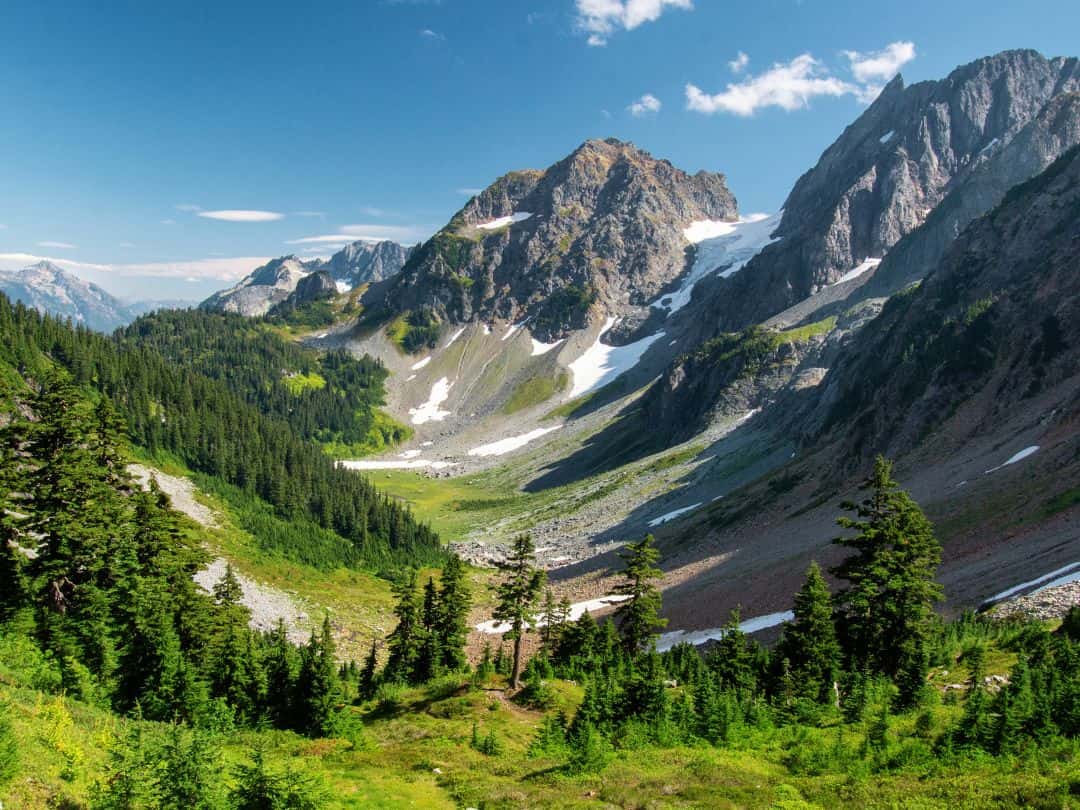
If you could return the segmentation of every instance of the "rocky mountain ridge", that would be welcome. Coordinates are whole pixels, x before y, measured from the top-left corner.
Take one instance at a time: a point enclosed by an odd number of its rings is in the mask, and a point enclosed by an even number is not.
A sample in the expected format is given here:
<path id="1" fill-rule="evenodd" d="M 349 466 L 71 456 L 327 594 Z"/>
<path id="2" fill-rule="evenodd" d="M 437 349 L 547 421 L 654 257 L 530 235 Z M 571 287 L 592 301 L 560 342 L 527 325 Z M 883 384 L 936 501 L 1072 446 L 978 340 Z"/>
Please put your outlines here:
<path id="1" fill-rule="evenodd" d="M 392 311 L 427 311 L 439 320 L 460 323 L 481 319 L 529 320 L 531 330 L 541 340 L 557 339 L 612 314 L 640 322 L 649 316 L 648 304 L 685 272 L 689 242 L 683 230 L 696 221 L 734 221 L 738 207 L 721 174 L 700 172 L 692 176 L 628 143 L 611 139 L 588 141 L 549 169 L 509 172 L 469 201 L 438 234 L 421 246 L 392 284 L 364 304 Z M 628 320 L 621 328 L 625 336 L 630 330 Z"/>
<path id="2" fill-rule="evenodd" d="M 279 257 L 257 268 L 232 287 L 214 294 L 201 304 L 201 308 L 237 313 L 247 316 L 265 315 L 272 308 L 286 301 L 302 279 L 311 273 L 323 272 L 333 279 L 339 290 L 343 291 L 371 282 L 382 281 L 400 271 L 413 249 L 388 240 L 378 242 L 356 241 L 346 246 L 328 259 L 303 260 L 294 255 Z"/>
<path id="3" fill-rule="evenodd" d="M 0 290 L 12 300 L 46 313 L 82 324 L 97 331 L 110 332 L 134 319 L 146 307 L 124 303 L 96 285 L 83 280 L 48 261 L 42 261 L 18 271 L 0 272 Z"/>

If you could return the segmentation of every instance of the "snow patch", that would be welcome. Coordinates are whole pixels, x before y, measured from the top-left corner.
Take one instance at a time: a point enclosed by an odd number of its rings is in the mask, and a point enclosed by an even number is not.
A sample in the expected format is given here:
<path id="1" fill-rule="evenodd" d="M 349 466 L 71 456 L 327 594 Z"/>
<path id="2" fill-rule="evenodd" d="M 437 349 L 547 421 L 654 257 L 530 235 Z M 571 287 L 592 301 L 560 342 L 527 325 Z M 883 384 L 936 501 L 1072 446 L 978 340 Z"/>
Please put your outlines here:
<path id="1" fill-rule="evenodd" d="M 556 347 L 563 342 L 563 339 L 558 340 L 553 343 L 546 344 L 534 338 L 531 338 L 532 344 L 531 356 L 537 356 L 544 355 Z"/>
<path id="2" fill-rule="evenodd" d="M 1074 570 L 1080 568 L 1080 562 L 1074 562 L 1029 581 L 1018 584 L 995 595 L 986 600 L 986 604 L 999 602 L 1035 586 L 1042 585 L 1041 590 L 1064 582 L 1059 582 L 1059 578 L 1069 581 L 1080 576 L 1080 571 Z M 1061 576 L 1068 575 L 1068 577 Z"/>
<path id="3" fill-rule="evenodd" d="M 386 460 L 342 460 L 337 463 L 340 468 L 356 471 L 402 469 L 421 469 L 425 468 L 442 469 L 453 466 L 453 462 L 441 461 L 434 461 L 427 459 L 414 459 L 402 461 Z"/>
<path id="4" fill-rule="evenodd" d="M 681 515 L 691 511 L 701 506 L 701 501 L 688 506 L 680 508 L 664 514 L 648 522 L 649 527 L 655 527 L 673 520 Z"/>
<path id="5" fill-rule="evenodd" d="M 461 327 L 459 330 L 452 335 L 444 346 L 444 348 L 448 348 L 465 332 L 465 327 Z"/>
<path id="6" fill-rule="evenodd" d="M 984 474 L 988 474 L 1020 461 L 1032 455 L 1040 449 L 1039 445 L 1027 447 L 1019 451 L 1001 464 L 986 470 Z"/>
<path id="7" fill-rule="evenodd" d="M 669 314 L 683 308 L 690 300 L 693 288 L 702 278 L 724 267 L 718 275 L 725 278 L 735 274 L 766 246 L 778 240 L 771 235 L 779 225 L 783 211 L 770 216 L 765 214 L 752 214 L 733 222 L 714 220 L 694 221 L 683 233 L 691 243 L 698 245 L 696 257 L 689 273 L 677 291 L 662 296 L 652 306 L 667 309 Z"/>
<path id="8" fill-rule="evenodd" d="M 484 325 L 483 323 L 483 334 L 486 335 L 490 335 L 492 330 L 490 325 L 485 323 Z"/>
<path id="9" fill-rule="evenodd" d="M 654 342 L 665 335 L 663 331 L 624 346 L 615 347 L 603 343 L 602 338 L 615 325 L 617 318 L 609 317 L 592 345 L 576 360 L 569 364 L 569 368 L 573 375 L 573 385 L 569 394 L 570 400 L 605 385 L 636 365 L 647 350 Z"/>
<path id="10" fill-rule="evenodd" d="M 519 222 L 529 219 L 533 214 L 529 212 L 515 212 L 510 215 L 502 217 L 483 223 L 477 224 L 475 227 L 479 229 L 490 230 L 494 230 Z"/>
<path id="11" fill-rule="evenodd" d="M 661 634 L 656 645 L 657 652 L 664 652 L 681 643 L 688 643 L 692 645 L 698 645 L 722 638 L 724 634 L 724 627 L 693 631 L 685 631 L 679 630 Z M 794 614 L 790 611 L 785 611 L 752 618 L 739 623 L 739 628 L 743 633 L 752 633 L 794 620 Z"/>
<path id="12" fill-rule="evenodd" d="M 399 454 L 400 458 L 410 459 L 411 458 L 415 458 L 421 455 L 422 451 L 418 449 L 414 449 L 410 450 L 407 450 Z"/>
<path id="13" fill-rule="evenodd" d="M 528 320 L 527 318 L 515 324 L 512 324 L 504 335 L 499 339 L 502 341 L 508 340 L 522 328 Z"/>
<path id="14" fill-rule="evenodd" d="M 828 286 L 833 286 L 844 283 L 858 277 L 869 270 L 876 267 L 881 263 L 882 259 L 878 258 L 865 258 L 862 262 L 839 278 L 836 282 Z"/>
<path id="15" fill-rule="evenodd" d="M 347 282 L 339 280 L 335 282 L 335 285 L 338 293 L 341 294 L 347 293 L 353 289 L 353 286 Z"/>
<path id="16" fill-rule="evenodd" d="M 572 604 L 569 612 L 568 621 L 576 621 L 586 612 L 592 612 L 613 606 L 630 598 L 629 595 L 612 594 L 607 596 Z M 477 631 L 487 634 L 501 634 L 510 631 L 510 625 L 496 620 L 490 620 L 474 626 Z M 547 618 L 542 614 L 537 614 L 537 621 L 530 626 L 535 628 L 544 626 Z"/>
<path id="17" fill-rule="evenodd" d="M 486 444 L 468 450 L 468 456 L 493 456 L 502 455 L 517 449 L 542 436 L 559 429 L 561 425 L 548 428 L 537 428 L 527 433 Z"/>
<path id="18" fill-rule="evenodd" d="M 880 143 L 884 144 L 890 141 L 895 135 L 895 130 L 891 130 L 879 138 Z"/>
<path id="19" fill-rule="evenodd" d="M 412 371 L 417 371 L 423 368 L 429 364 L 431 360 L 431 356 L 427 356 L 412 365 L 411 368 Z"/>
<path id="20" fill-rule="evenodd" d="M 979 155 L 983 155 L 987 153 L 1000 143 L 1000 138 L 995 137 L 985 146 L 980 150 Z"/>
<path id="21" fill-rule="evenodd" d="M 432 421 L 443 421 L 451 412 L 440 409 L 440 405 L 449 398 L 449 391 L 452 386 L 447 377 L 441 377 L 432 387 L 428 400 L 417 408 L 409 408 L 412 424 L 422 424 Z"/>
<path id="22" fill-rule="evenodd" d="M 415 379 L 416 379 L 417 375 L 415 374 L 411 374 L 406 378 L 406 382 L 409 382 Z"/>

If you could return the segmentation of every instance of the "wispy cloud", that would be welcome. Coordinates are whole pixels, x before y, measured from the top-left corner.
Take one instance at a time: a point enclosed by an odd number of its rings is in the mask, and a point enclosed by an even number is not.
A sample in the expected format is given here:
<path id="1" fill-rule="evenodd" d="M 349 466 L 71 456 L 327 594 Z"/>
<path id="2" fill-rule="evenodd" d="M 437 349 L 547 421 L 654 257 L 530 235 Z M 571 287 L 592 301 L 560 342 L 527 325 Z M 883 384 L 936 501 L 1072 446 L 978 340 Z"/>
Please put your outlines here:
<path id="1" fill-rule="evenodd" d="M 52 262 L 64 268 L 76 271 L 80 270 L 134 277 L 149 277 L 231 281 L 241 278 L 256 267 L 269 261 L 269 257 L 244 257 L 214 258 L 167 262 L 133 263 L 92 263 L 26 253 L 0 253 L 0 270 L 19 269 L 43 260 Z"/>
<path id="2" fill-rule="evenodd" d="M 897 41 L 888 45 L 882 50 L 869 52 L 847 51 L 843 52 L 849 61 L 852 74 L 859 83 L 891 80 L 903 66 L 915 58 L 916 50 L 914 43 L 907 41 Z"/>
<path id="3" fill-rule="evenodd" d="M 418 32 L 421 37 L 430 40 L 439 40 L 441 41 L 446 39 L 445 35 L 428 28 L 423 28 Z"/>
<path id="4" fill-rule="evenodd" d="M 845 51 L 855 82 L 836 77 L 828 67 L 807 52 L 785 63 L 774 63 L 768 70 L 739 82 L 727 84 L 722 92 L 709 94 L 690 82 L 685 87 L 686 105 L 689 110 L 706 114 L 727 113 L 743 116 L 752 116 L 761 108 L 776 107 L 789 111 L 807 108 L 815 97 L 853 96 L 863 103 L 870 103 L 882 89 L 877 80 L 891 78 L 900 67 L 915 57 L 915 46 L 909 42 L 895 42 L 880 51 L 862 53 L 855 51 Z M 750 59 L 740 52 L 739 58 L 728 64 L 733 70 L 743 70 Z"/>
<path id="5" fill-rule="evenodd" d="M 59 249 L 77 249 L 76 245 L 60 241 L 53 241 L 47 240 L 38 242 L 37 246 L 41 247 Z"/>
<path id="6" fill-rule="evenodd" d="M 319 211 L 306 210 L 302 211 L 297 211 L 292 213 L 293 216 L 312 218 L 325 218 L 325 212 Z"/>
<path id="7" fill-rule="evenodd" d="M 692 0 L 576 0 L 577 18 L 576 22 L 578 29 L 587 35 L 587 43 L 591 46 L 605 46 L 610 36 L 619 30 L 632 30 L 645 23 L 655 21 L 669 8 L 689 10 L 693 8 Z"/>
<path id="8" fill-rule="evenodd" d="M 647 92 L 627 107 L 631 115 L 635 117 L 643 117 L 657 114 L 662 107 L 661 101 L 655 96 Z"/>
<path id="9" fill-rule="evenodd" d="M 356 241 L 364 241 L 373 242 L 389 240 L 407 244 L 426 239 L 436 229 L 431 225 L 409 225 L 399 226 L 376 224 L 355 224 L 341 226 L 337 233 L 308 236 L 285 241 L 286 245 L 341 245 Z"/>
<path id="10" fill-rule="evenodd" d="M 279 212 L 256 210 L 218 210 L 216 211 L 200 211 L 197 216 L 210 219 L 230 222 L 253 223 L 275 221 L 283 219 L 285 215 Z"/>
<path id="11" fill-rule="evenodd" d="M 174 219 L 169 218 L 167 219 L 162 219 L 160 222 L 161 224 L 171 226 L 171 225 L 175 225 L 176 223 Z"/>
<path id="12" fill-rule="evenodd" d="M 475 196 L 481 193 L 484 189 L 477 187 L 461 187 L 456 189 L 457 193 L 462 195 L 469 196 Z"/>
<path id="13" fill-rule="evenodd" d="M 199 206 L 194 204 L 186 203 L 182 203 L 174 206 L 176 210 L 190 213 L 194 212 L 198 212 L 203 209 Z"/>
<path id="14" fill-rule="evenodd" d="M 745 52 L 739 51 L 735 59 L 728 62 L 728 66 L 732 72 L 738 74 L 743 72 L 749 63 L 749 56 Z"/>
<path id="15" fill-rule="evenodd" d="M 386 213 L 383 209 L 371 206 L 362 206 L 359 211 L 367 216 L 380 217 L 384 216 Z"/>
<path id="16" fill-rule="evenodd" d="M 6 224 L 0 223 L 0 230 L 4 230 L 7 229 L 8 226 Z"/>
<path id="17" fill-rule="evenodd" d="M 118 247 L 127 249 L 137 247 L 134 243 L 127 241 L 122 241 L 118 243 Z"/>

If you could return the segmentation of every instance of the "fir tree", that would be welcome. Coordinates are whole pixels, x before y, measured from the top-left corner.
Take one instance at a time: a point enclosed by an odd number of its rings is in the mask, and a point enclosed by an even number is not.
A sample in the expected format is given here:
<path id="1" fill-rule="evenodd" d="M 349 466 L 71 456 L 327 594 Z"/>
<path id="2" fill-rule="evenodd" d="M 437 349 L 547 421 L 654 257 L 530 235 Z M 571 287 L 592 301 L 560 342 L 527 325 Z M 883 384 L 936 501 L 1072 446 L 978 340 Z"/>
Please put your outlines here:
<path id="1" fill-rule="evenodd" d="M 708 658 L 708 662 L 717 676 L 721 687 L 739 692 L 749 693 L 756 688 L 756 678 L 754 670 L 754 658 L 749 639 L 740 627 L 740 612 L 738 607 L 731 611 L 729 621 L 723 626 L 723 634 Z"/>
<path id="2" fill-rule="evenodd" d="M 377 642 L 373 639 L 371 647 L 359 676 L 358 689 L 358 698 L 362 701 L 371 699 L 375 694 L 377 685 L 378 653 Z"/>
<path id="3" fill-rule="evenodd" d="M 833 621 L 831 596 L 827 585 L 816 562 L 812 562 L 807 572 L 804 584 L 794 598 L 794 621 L 785 624 L 782 638 L 777 648 L 776 656 L 789 662 L 791 679 L 798 693 L 821 702 L 831 701 L 840 661 L 840 649 L 836 637 Z"/>
<path id="4" fill-rule="evenodd" d="M 510 676 L 511 689 L 520 688 L 521 657 L 524 635 L 535 621 L 535 605 L 545 580 L 545 573 L 535 567 L 535 552 L 531 535 L 523 534 L 515 539 L 509 557 L 502 567 L 507 576 L 497 589 L 498 603 L 493 613 L 494 618 L 510 626 L 504 637 L 513 641 L 513 660 Z"/>
<path id="5" fill-rule="evenodd" d="M 297 681 L 297 699 L 301 713 L 303 730 L 311 736 L 325 736 L 331 733 L 337 709 L 341 701 L 341 693 L 336 670 L 335 649 L 329 617 L 325 615 L 319 635 L 313 632 L 308 645 L 303 651 L 301 668 Z"/>
<path id="6" fill-rule="evenodd" d="M 668 621 L 659 617 L 661 602 L 660 590 L 652 583 L 662 577 L 662 571 L 656 567 L 660 555 L 654 544 L 654 537 L 650 534 L 637 543 L 628 544 L 625 551 L 619 552 L 618 556 L 625 562 L 624 580 L 615 587 L 615 592 L 630 597 L 617 608 L 616 613 L 626 652 L 632 656 L 644 649 L 653 645 L 656 635 L 654 631 L 664 627 Z"/>
<path id="7" fill-rule="evenodd" d="M 393 591 L 397 601 L 394 611 L 398 621 L 396 626 L 387 639 L 389 655 L 384 674 L 384 680 L 391 681 L 409 682 L 413 680 L 423 638 L 421 615 L 421 608 L 417 600 L 415 571 L 410 570 L 404 578 L 394 584 Z"/>
<path id="8" fill-rule="evenodd" d="M 871 492 L 860 504 L 845 503 L 844 508 L 854 513 L 856 517 L 840 517 L 837 523 L 856 534 L 837 538 L 834 543 L 856 551 L 832 571 L 849 585 L 836 596 L 836 604 L 840 623 L 844 628 L 846 650 L 855 668 L 867 667 L 893 678 L 903 670 L 908 683 L 915 680 L 919 667 L 924 680 L 927 659 L 926 646 L 934 618 L 933 605 L 941 596 L 941 588 L 933 581 L 941 551 L 930 523 L 914 501 L 892 478 L 892 465 L 879 455 L 872 474 L 863 486 Z"/>
<path id="9" fill-rule="evenodd" d="M 442 668 L 452 672 L 459 671 L 468 667 L 465 649 L 468 633 L 468 616 L 471 606 L 471 596 L 467 581 L 464 563 L 458 555 L 451 555 L 443 569 L 438 597 L 439 610 L 435 624 L 435 629 L 438 636 L 442 655 Z"/>

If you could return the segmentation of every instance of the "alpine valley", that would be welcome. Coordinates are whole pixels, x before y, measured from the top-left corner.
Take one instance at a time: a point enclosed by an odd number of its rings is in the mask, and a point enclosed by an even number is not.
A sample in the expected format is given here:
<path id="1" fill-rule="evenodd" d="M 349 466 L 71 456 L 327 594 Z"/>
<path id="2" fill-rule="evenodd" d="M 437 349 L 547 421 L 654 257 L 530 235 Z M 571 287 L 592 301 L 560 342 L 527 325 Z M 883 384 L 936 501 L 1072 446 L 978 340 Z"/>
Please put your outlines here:
<path id="1" fill-rule="evenodd" d="M 744 211 L 722 170 L 689 173 L 627 141 L 588 139 L 548 168 L 510 168 L 417 246 L 367 238 L 322 258 L 277 257 L 194 308 L 137 311 L 48 263 L 0 276 L 0 388 L 3 465 L 0 480 L 0 793 L 15 807 L 165 808 L 466 807 L 1076 807 L 1080 784 L 1080 60 L 1015 49 L 976 60 L 937 80 L 908 85 L 896 74 L 797 181 L 775 213 Z"/>

